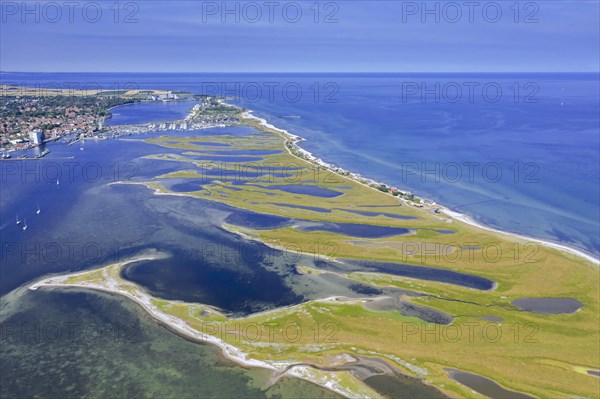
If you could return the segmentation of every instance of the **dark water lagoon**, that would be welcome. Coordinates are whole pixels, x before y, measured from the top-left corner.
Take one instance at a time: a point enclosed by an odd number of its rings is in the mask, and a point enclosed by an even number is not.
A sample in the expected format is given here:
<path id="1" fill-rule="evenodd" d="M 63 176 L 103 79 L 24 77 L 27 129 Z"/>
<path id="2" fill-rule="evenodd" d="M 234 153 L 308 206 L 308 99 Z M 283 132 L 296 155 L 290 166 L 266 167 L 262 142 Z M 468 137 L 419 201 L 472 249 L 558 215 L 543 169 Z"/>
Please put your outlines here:
<path id="1" fill-rule="evenodd" d="M 382 374 L 370 376 L 363 381 L 386 398 L 395 399 L 444 399 L 448 397 L 434 387 L 427 386 L 418 379 L 409 376 L 397 375 Z"/>
<path id="2" fill-rule="evenodd" d="M 340 210 L 347 212 L 358 214 L 364 216 L 370 216 L 374 217 L 379 216 L 385 216 L 391 218 L 405 220 L 414 220 L 418 219 L 417 217 L 400 215 L 390 213 L 380 212 L 360 211 L 356 210 L 342 209 L 336 208 Z"/>
<path id="3" fill-rule="evenodd" d="M 280 185 L 260 186 L 263 188 L 279 190 L 294 194 L 298 194 L 307 195 L 324 198 L 332 198 L 337 197 L 344 194 L 343 193 L 336 191 L 315 186 L 310 185 L 290 184 L 285 185 Z"/>
<path id="4" fill-rule="evenodd" d="M 493 399 L 534 399 L 533 397 L 522 393 L 509 390 L 499 385 L 495 382 L 487 378 L 474 374 L 462 371 L 451 369 L 446 369 L 451 378 L 481 394 Z"/>
<path id="5" fill-rule="evenodd" d="M 232 155 L 251 156 L 263 156 L 268 155 L 279 154 L 283 152 L 279 150 L 211 150 L 209 151 L 200 151 L 204 154 L 221 155 L 228 156 Z"/>
<path id="6" fill-rule="evenodd" d="M 520 309 L 526 311 L 541 314 L 566 314 L 575 313 L 584 306 L 580 301 L 569 298 L 523 298 L 512 301 L 512 304 L 516 306 Z"/>
<path id="7" fill-rule="evenodd" d="M 248 156 L 228 156 L 222 155 L 224 156 L 214 155 L 186 155 L 187 158 L 198 161 L 212 161 L 228 163 L 239 163 L 252 162 L 256 162 L 264 160 L 264 158 Z"/>
<path id="8" fill-rule="evenodd" d="M 305 300 L 285 284 L 284 278 L 276 272 L 268 270 L 262 263 L 274 261 L 267 258 L 267 249 L 239 242 L 237 243 L 208 243 L 194 251 L 188 252 L 173 252 L 173 258 L 135 263 L 123 270 L 123 277 L 147 288 L 153 295 L 158 297 L 212 305 L 231 315 L 243 315 L 278 307 L 300 303 Z"/>
<path id="9" fill-rule="evenodd" d="M 346 273 L 361 271 L 376 272 L 418 279 L 442 282 L 480 290 L 491 290 L 494 286 L 494 282 L 488 279 L 474 275 L 467 274 L 444 269 L 421 266 L 415 266 L 397 263 L 368 261 L 340 259 L 341 262 L 331 263 L 321 262 L 317 262 L 318 267 L 327 270 L 336 271 Z"/>
<path id="10" fill-rule="evenodd" d="M 330 210 L 325 208 L 310 206 L 305 206 L 292 204 L 280 203 L 272 203 L 273 205 L 291 208 L 309 210 L 322 213 L 329 213 L 332 211 Z"/>
<path id="11" fill-rule="evenodd" d="M 264 214 L 245 210 L 237 210 L 234 212 L 225 219 L 225 222 L 242 227 L 254 229 L 275 229 L 291 225 L 294 220 L 280 216 Z"/>
<path id="12" fill-rule="evenodd" d="M 190 144 L 195 144 L 204 146 L 217 147 L 230 147 L 231 145 L 227 143 L 222 143 L 203 141 L 189 141 Z M 178 144 L 175 142 L 171 143 L 174 144 Z"/>
<path id="13" fill-rule="evenodd" d="M 170 184 L 165 184 L 166 188 L 174 192 L 195 192 L 203 189 L 203 185 L 196 182 L 190 181 L 185 182 L 170 182 Z M 164 184 L 164 180 L 160 183 Z"/>
<path id="14" fill-rule="evenodd" d="M 221 127 L 214 129 L 206 129 L 194 131 L 199 138 L 196 144 L 205 145 L 205 142 L 201 140 L 201 136 L 229 136 L 244 137 L 253 135 L 259 133 L 256 129 L 246 126 L 227 126 L 225 127 Z M 230 146 L 225 143 L 217 143 L 219 144 L 223 144 L 226 146 Z M 195 143 L 192 140 L 191 143 Z"/>
<path id="15" fill-rule="evenodd" d="M 431 323 L 446 325 L 451 323 L 454 320 L 452 316 L 441 311 L 431 308 L 414 304 L 395 296 L 388 296 L 375 299 L 366 303 L 365 306 L 369 309 L 380 311 L 397 311 L 406 316 L 419 318 L 424 321 Z"/>
<path id="16" fill-rule="evenodd" d="M 153 102 L 138 103 L 121 106 L 111 109 L 112 117 L 105 120 L 107 125 L 124 125 L 157 122 L 169 122 L 184 119 L 189 113 L 191 109 L 197 102 L 195 101 L 172 101 L 166 102 L 159 101 Z"/>
<path id="17" fill-rule="evenodd" d="M 342 223 L 320 222 L 304 222 L 296 226 L 296 229 L 307 232 L 322 231 L 345 235 L 353 237 L 368 238 L 379 238 L 396 236 L 401 235 L 406 235 L 415 231 L 411 229 L 394 227 L 368 225 L 364 224 Z"/>

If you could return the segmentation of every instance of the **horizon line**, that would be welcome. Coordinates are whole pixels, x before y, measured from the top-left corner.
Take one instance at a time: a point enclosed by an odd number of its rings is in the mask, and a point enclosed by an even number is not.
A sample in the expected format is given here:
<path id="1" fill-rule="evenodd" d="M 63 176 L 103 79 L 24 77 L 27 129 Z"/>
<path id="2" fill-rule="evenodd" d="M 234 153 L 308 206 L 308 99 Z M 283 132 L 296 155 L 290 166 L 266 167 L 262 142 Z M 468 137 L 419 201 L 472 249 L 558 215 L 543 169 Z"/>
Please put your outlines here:
<path id="1" fill-rule="evenodd" d="M 583 73 L 588 74 L 595 73 L 600 74 L 600 70 L 578 71 L 374 71 L 282 71 L 175 71 L 171 72 L 167 71 L 8 71 L 0 70 L 0 73 L 76 73 L 135 74 L 143 73 L 162 74 L 167 74 L 171 73 L 178 74 L 467 74 L 471 73 L 492 74 L 514 74 L 518 73 L 541 74 L 554 74 L 559 73 L 570 74 Z"/>

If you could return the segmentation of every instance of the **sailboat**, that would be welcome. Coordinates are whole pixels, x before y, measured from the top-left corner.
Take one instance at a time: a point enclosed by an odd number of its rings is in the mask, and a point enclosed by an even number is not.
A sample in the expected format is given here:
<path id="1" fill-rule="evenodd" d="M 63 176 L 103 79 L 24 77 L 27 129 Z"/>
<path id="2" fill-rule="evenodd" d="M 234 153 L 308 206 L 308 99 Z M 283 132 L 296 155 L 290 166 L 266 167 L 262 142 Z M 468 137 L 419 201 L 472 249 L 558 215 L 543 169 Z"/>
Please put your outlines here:
<path id="1" fill-rule="evenodd" d="M 16 223 L 18 226 L 21 222 L 18 217 L 18 215 L 16 215 Z"/>
<path id="2" fill-rule="evenodd" d="M 41 210 L 39 204 L 40 203 L 37 203 L 37 209 L 36 213 L 38 216 L 41 212 Z"/>
<path id="3" fill-rule="evenodd" d="M 59 180 L 57 177 L 56 183 L 57 187 L 60 183 Z"/>
<path id="4" fill-rule="evenodd" d="M 21 228 L 24 230 L 26 230 L 28 226 L 27 227 L 26 219 L 24 219 L 24 226 Z"/>

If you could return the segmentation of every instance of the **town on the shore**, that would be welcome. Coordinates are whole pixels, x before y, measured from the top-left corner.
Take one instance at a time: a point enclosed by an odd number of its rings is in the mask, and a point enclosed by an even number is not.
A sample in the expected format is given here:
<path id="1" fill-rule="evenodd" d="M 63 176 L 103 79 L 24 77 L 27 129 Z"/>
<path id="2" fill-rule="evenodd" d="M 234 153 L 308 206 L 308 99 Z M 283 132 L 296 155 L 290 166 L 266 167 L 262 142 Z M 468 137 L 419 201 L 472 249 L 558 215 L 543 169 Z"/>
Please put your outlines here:
<path id="1" fill-rule="evenodd" d="M 240 124 L 239 114 L 244 110 L 226 103 L 224 98 L 180 92 L 155 90 L 76 92 L 56 89 L 42 93 L 23 87 L 0 85 L 0 150 L 2 159 L 12 159 L 11 152 L 38 147 L 47 142 L 59 140 L 71 144 L 80 140 L 89 139 L 103 140 L 128 135 L 158 131 L 197 130 L 215 127 L 235 126 Z M 195 101 L 196 103 L 185 118 L 177 120 L 121 125 L 106 125 L 105 120 L 111 117 L 111 109 L 118 106 L 152 101 Z M 437 205 L 433 201 L 415 196 L 410 192 L 362 176 L 333 164 L 329 164 L 300 147 L 301 137 L 286 134 L 285 145 L 294 156 L 310 162 L 317 167 L 354 180 L 362 184 L 396 197 L 406 203 L 419 207 Z M 33 159 L 40 159 L 50 152 L 46 149 L 42 152 L 38 152 Z M 31 159 L 24 151 L 18 158 Z M 260 120 L 249 113 L 245 113 L 244 116 Z M 435 213 L 439 213 L 439 208 L 434 208 Z"/>
<path id="2" fill-rule="evenodd" d="M 108 139 L 138 133 L 143 133 L 160 130 L 190 130 L 232 125 L 239 122 L 232 114 L 231 109 L 222 105 L 222 100 L 212 96 L 193 95 L 189 93 L 153 90 L 135 91 L 111 91 L 81 92 L 62 90 L 37 91 L 32 89 L 2 85 L 0 89 L 0 151 L 2 159 L 12 158 L 11 153 L 41 146 L 45 143 L 59 140 L 68 143 L 84 139 Z M 118 106 L 151 101 L 196 101 L 197 103 L 185 119 L 152 123 L 145 123 L 126 125 L 106 125 L 104 121 L 112 116 L 111 109 Z M 46 150 L 37 154 L 35 158 L 41 158 L 50 151 Z M 19 157 L 23 159 L 30 158 L 24 151 Z"/>

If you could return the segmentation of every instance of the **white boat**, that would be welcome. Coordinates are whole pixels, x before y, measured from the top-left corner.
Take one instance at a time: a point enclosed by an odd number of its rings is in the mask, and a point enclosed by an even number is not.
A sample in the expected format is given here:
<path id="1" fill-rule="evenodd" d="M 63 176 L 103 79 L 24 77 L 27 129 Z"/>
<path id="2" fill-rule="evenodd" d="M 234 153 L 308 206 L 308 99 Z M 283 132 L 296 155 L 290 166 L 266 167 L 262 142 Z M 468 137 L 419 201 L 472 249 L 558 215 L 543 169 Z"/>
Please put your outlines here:
<path id="1" fill-rule="evenodd" d="M 18 226 L 21 222 L 18 217 L 18 214 L 16 217 L 16 223 Z"/>
<path id="2" fill-rule="evenodd" d="M 37 208 L 36 213 L 38 216 L 41 212 L 41 210 L 39 204 L 40 203 L 37 203 Z"/>
<path id="3" fill-rule="evenodd" d="M 57 177 L 56 183 L 57 187 L 60 183 L 59 180 Z"/>
<path id="4" fill-rule="evenodd" d="M 26 219 L 24 219 L 24 226 L 21 228 L 24 230 L 26 230 L 28 226 L 27 227 Z"/>

